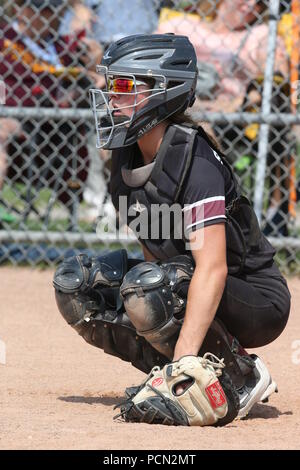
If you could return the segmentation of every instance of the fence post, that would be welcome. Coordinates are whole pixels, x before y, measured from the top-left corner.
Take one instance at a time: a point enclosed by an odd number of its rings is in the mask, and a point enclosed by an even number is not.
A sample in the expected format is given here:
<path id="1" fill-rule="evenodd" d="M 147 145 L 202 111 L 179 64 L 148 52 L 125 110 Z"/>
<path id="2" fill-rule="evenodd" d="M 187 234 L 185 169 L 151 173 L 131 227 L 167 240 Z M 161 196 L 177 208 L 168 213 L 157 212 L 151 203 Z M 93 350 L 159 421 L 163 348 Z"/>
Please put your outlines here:
<path id="1" fill-rule="evenodd" d="M 0 105 L 5 105 L 6 101 L 6 88 L 5 83 L 4 81 L 0 79 Z"/>
<path id="2" fill-rule="evenodd" d="M 277 26 L 279 14 L 279 0 L 270 0 L 269 5 L 269 31 L 267 53 L 267 57 L 265 69 L 262 102 L 262 115 L 265 116 L 270 114 L 271 110 L 271 104 L 273 81 L 273 73 L 276 48 L 277 30 Z M 255 181 L 254 203 L 254 207 L 259 223 L 261 223 L 262 210 L 263 206 L 264 188 L 266 165 L 268 148 L 269 124 L 265 123 L 260 126 L 258 151 Z"/>

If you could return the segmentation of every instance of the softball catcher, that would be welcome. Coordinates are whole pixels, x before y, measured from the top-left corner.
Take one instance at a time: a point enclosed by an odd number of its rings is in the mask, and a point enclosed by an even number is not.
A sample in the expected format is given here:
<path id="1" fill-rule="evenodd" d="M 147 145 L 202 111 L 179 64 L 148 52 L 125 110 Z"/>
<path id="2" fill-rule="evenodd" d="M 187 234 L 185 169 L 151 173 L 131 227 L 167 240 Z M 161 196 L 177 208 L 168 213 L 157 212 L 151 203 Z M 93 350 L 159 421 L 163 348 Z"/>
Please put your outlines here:
<path id="1" fill-rule="evenodd" d="M 129 259 L 126 250 L 119 250 L 100 257 L 79 256 L 66 258 L 56 271 L 54 281 L 57 305 L 64 318 L 88 343 L 124 360 L 148 374 L 142 385 L 125 389 L 126 399 L 120 406 L 120 415 L 127 421 L 191 426 L 224 425 L 236 418 L 246 416 L 256 402 L 265 401 L 277 388 L 262 360 L 244 349 L 263 346 L 275 340 L 283 331 L 289 316 L 290 296 L 286 283 L 273 261 L 275 251 L 261 232 L 251 204 L 241 193 L 232 170 L 225 157 L 205 131 L 187 118 L 183 112 L 194 103 L 197 72 L 195 50 L 186 36 L 167 35 L 139 35 L 123 38 L 110 46 L 97 69 L 105 78 L 106 90 L 91 89 L 91 100 L 95 117 L 98 147 L 113 149 L 110 190 L 113 203 L 122 220 L 121 200 L 126 202 L 126 220 L 137 236 L 143 248 L 145 261 Z M 182 218 L 179 223 L 171 217 L 168 237 L 163 235 L 164 215 L 151 209 L 156 205 L 174 206 L 180 207 Z"/>

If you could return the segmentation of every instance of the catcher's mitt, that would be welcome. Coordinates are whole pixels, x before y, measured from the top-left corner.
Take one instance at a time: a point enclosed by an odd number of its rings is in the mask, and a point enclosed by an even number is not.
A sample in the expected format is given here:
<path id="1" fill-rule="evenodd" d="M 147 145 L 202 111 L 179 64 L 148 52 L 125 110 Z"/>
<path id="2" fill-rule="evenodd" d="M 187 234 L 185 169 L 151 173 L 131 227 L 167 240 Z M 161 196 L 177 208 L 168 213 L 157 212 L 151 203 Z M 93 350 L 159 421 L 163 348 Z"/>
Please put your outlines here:
<path id="1" fill-rule="evenodd" d="M 126 393 L 129 398 L 119 406 L 122 410 L 115 418 L 122 416 L 127 422 L 144 422 L 154 424 L 197 426 L 214 425 L 224 425 L 232 421 L 237 415 L 239 407 L 239 401 L 237 393 L 228 375 L 221 370 L 225 367 L 224 361 L 210 353 L 206 353 L 203 358 L 194 356 L 184 356 L 178 361 L 165 365 L 162 369 L 154 367 L 144 383 L 140 386 L 127 389 Z M 177 396 L 176 392 L 177 386 L 183 383 L 185 387 L 184 391 Z"/>

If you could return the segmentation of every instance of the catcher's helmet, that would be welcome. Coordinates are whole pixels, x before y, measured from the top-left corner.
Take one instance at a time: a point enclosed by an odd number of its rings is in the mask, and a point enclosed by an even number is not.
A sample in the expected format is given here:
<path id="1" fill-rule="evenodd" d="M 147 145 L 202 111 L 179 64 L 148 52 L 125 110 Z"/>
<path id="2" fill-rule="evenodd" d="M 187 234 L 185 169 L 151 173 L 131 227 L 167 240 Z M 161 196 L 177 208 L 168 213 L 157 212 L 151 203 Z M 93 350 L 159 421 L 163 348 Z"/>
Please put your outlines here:
<path id="1" fill-rule="evenodd" d="M 176 113 L 183 112 L 194 103 L 197 74 L 197 61 L 194 48 L 187 37 L 170 34 L 157 34 L 155 35 L 135 35 L 126 37 L 117 41 L 110 46 L 103 57 L 101 65 L 97 66 L 97 71 L 105 76 L 106 82 L 106 89 L 101 90 L 95 89 L 90 90 L 91 103 L 95 118 L 97 135 L 97 147 L 113 149 L 133 144 L 141 136 L 162 121 Z M 130 118 L 122 116 L 115 112 L 124 108 L 111 108 L 111 93 L 108 85 L 110 77 L 123 77 L 130 80 L 132 85 L 130 92 L 136 98 L 132 107 L 133 112 Z M 136 103 L 138 79 L 151 84 L 148 96 L 142 109 L 136 110 Z M 124 91 L 113 90 L 113 95 L 124 94 Z"/>

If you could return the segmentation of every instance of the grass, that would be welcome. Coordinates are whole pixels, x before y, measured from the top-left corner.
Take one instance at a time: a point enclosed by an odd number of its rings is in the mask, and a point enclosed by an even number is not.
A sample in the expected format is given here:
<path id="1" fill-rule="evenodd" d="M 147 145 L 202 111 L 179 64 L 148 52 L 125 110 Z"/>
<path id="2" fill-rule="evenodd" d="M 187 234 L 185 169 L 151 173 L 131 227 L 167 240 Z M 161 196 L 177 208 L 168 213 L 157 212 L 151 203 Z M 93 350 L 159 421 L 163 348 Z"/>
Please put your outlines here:
<path id="1" fill-rule="evenodd" d="M 33 196 L 34 198 L 34 206 L 40 214 L 40 218 L 32 211 L 24 222 L 21 215 L 26 210 L 27 204 L 25 199 L 27 190 L 25 184 L 17 183 L 12 187 L 8 185 L 4 185 L 1 195 L 0 205 L 5 212 L 13 215 L 15 220 L 9 223 L 6 227 L 12 230 L 21 230 L 40 231 L 44 229 L 44 223 L 42 218 L 45 214 L 52 192 L 48 189 L 43 189 Z M 52 214 L 50 212 L 50 218 L 47 230 L 52 231 L 66 232 L 69 229 L 70 219 L 67 215 L 67 211 L 61 202 L 55 202 L 52 209 Z M 90 233 L 94 232 L 94 224 L 82 218 L 78 220 L 79 231 Z M 60 210 L 63 216 L 57 217 L 51 215 Z M 81 202 L 80 206 L 83 212 L 87 206 L 85 202 Z M 1 200 L 4 201 L 5 205 L 1 204 Z"/>

